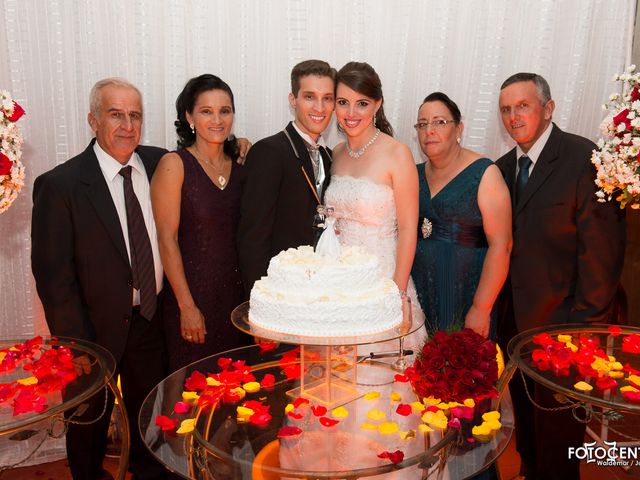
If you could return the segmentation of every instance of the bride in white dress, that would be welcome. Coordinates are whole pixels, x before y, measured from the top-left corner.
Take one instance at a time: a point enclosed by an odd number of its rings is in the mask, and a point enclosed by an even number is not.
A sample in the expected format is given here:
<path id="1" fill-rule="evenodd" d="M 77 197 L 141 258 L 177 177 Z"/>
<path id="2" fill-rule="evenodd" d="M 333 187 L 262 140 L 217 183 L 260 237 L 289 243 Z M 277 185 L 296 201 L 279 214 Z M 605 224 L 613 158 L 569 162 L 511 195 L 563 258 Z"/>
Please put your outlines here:
<path id="1" fill-rule="evenodd" d="M 340 244 L 365 246 L 369 251 L 379 257 L 383 274 L 394 280 L 402 294 L 411 299 L 413 307 L 413 324 L 423 323 L 424 317 L 419 305 L 410 273 L 416 248 L 418 215 L 418 178 L 414 160 L 408 147 L 392 137 L 393 131 L 384 114 L 381 82 L 373 68 L 367 63 L 349 62 L 338 72 L 335 111 L 339 127 L 345 134 L 347 141 L 336 146 L 333 152 L 332 174 L 331 181 L 325 195 L 324 203 L 335 208 Z M 421 346 L 426 335 L 424 326 L 405 339 L 405 348 Z M 397 341 L 392 344 L 383 345 L 384 349 L 391 350 L 399 348 Z"/>

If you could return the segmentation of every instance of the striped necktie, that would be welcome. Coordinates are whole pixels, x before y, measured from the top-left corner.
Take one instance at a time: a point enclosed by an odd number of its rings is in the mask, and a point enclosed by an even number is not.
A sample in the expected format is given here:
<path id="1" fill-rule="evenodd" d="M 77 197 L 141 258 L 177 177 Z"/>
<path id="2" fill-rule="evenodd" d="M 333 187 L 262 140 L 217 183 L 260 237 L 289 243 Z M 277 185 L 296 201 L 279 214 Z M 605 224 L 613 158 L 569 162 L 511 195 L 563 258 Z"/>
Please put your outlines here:
<path id="1" fill-rule="evenodd" d="M 131 176 L 132 166 L 126 166 L 120 170 L 119 174 L 123 177 L 124 196 L 126 209 L 130 252 L 133 281 L 133 286 L 140 291 L 140 314 L 148 320 L 152 319 L 157 307 L 155 273 L 152 249 L 141 207 L 133 188 Z"/>
<path id="2" fill-rule="evenodd" d="M 518 160 L 518 172 L 516 180 L 516 203 L 520 199 L 524 190 L 529 179 L 529 169 L 532 162 L 530 158 L 526 155 L 522 155 Z"/>

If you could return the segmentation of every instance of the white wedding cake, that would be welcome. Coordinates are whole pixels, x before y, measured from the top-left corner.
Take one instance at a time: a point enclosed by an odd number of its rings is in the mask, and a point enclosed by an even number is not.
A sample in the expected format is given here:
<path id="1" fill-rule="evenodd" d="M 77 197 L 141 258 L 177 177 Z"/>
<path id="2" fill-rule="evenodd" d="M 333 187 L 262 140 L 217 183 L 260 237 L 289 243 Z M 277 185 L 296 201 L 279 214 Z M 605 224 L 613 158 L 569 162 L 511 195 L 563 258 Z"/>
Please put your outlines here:
<path id="1" fill-rule="evenodd" d="M 362 247 L 342 246 L 337 256 L 321 255 L 308 246 L 285 250 L 271 259 L 266 276 L 255 283 L 250 295 L 249 321 L 259 327 L 281 333 L 308 336 L 336 337 L 378 333 L 400 325 L 402 318 L 402 305 L 399 291 L 393 280 L 382 277 L 377 257 L 368 253 Z"/>

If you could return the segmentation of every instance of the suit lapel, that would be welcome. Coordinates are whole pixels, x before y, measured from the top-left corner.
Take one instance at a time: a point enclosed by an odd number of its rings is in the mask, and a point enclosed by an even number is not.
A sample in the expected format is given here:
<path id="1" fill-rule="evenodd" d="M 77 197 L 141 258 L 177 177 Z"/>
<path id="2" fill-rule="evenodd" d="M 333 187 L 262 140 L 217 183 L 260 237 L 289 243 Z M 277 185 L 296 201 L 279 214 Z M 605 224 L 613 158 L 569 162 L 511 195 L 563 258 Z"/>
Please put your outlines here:
<path id="1" fill-rule="evenodd" d="M 530 178 L 525 187 L 521 197 L 516 206 L 516 215 L 520 212 L 535 193 L 544 183 L 555 167 L 555 163 L 558 157 L 558 150 L 561 137 L 561 131 L 557 126 L 553 125 L 553 129 L 549 138 L 539 157 L 531 174 Z"/>
<path id="2" fill-rule="evenodd" d="M 332 159 L 331 152 L 328 148 L 324 147 L 320 147 L 319 151 L 320 151 L 323 162 L 324 169 L 325 173 L 325 178 L 322 186 L 321 194 L 321 198 L 324 202 L 324 194 L 330 182 L 331 176 L 331 169 Z"/>
<path id="3" fill-rule="evenodd" d="M 98 217 L 105 227 L 116 247 L 125 261 L 129 264 L 129 257 L 127 252 L 122 229 L 116 208 L 93 149 L 94 139 L 84 153 L 83 167 L 80 173 L 80 181 L 84 183 L 86 187 L 85 192 L 89 201 L 93 206 Z"/>
<path id="4" fill-rule="evenodd" d="M 307 179 L 303 179 L 306 184 L 308 179 L 311 183 L 309 186 L 309 193 L 315 198 L 313 185 L 315 176 L 314 176 L 312 163 L 306 146 L 304 141 L 296 131 L 291 122 L 290 121 L 285 130 L 292 143 L 293 150 L 295 155 L 299 161 L 306 174 Z M 305 175 L 301 172 L 303 176 Z"/>

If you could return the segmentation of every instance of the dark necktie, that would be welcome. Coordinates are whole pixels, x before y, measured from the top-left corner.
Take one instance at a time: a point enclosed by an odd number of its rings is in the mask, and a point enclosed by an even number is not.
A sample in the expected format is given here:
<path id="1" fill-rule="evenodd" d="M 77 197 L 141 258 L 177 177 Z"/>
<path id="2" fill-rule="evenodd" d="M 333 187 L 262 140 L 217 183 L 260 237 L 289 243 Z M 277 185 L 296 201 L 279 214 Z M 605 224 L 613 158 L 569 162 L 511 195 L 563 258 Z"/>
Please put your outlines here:
<path id="1" fill-rule="evenodd" d="M 319 178 L 319 172 L 320 166 L 321 156 L 318 145 L 313 146 L 305 141 L 312 163 L 313 170 L 316 183 L 318 183 Z"/>
<path id="2" fill-rule="evenodd" d="M 526 155 L 522 155 L 518 160 L 518 172 L 516 180 L 516 203 L 521 198 L 522 194 L 527 183 L 529 179 L 529 169 L 532 162 L 530 158 Z"/>
<path id="3" fill-rule="evenodd" d="M 131 177 L 132 166 L 126 166 L 120 170 L 119 174 L 123 177 L 124 196 L 126 209 L 131 263 L 134 288 L 138 289 L 140 293 L 140 313 L 144 318 L 151 320 L 156 310 L 156 287 L 154 263 L 151 245 L 140 204 L 134 192 Z"/>

